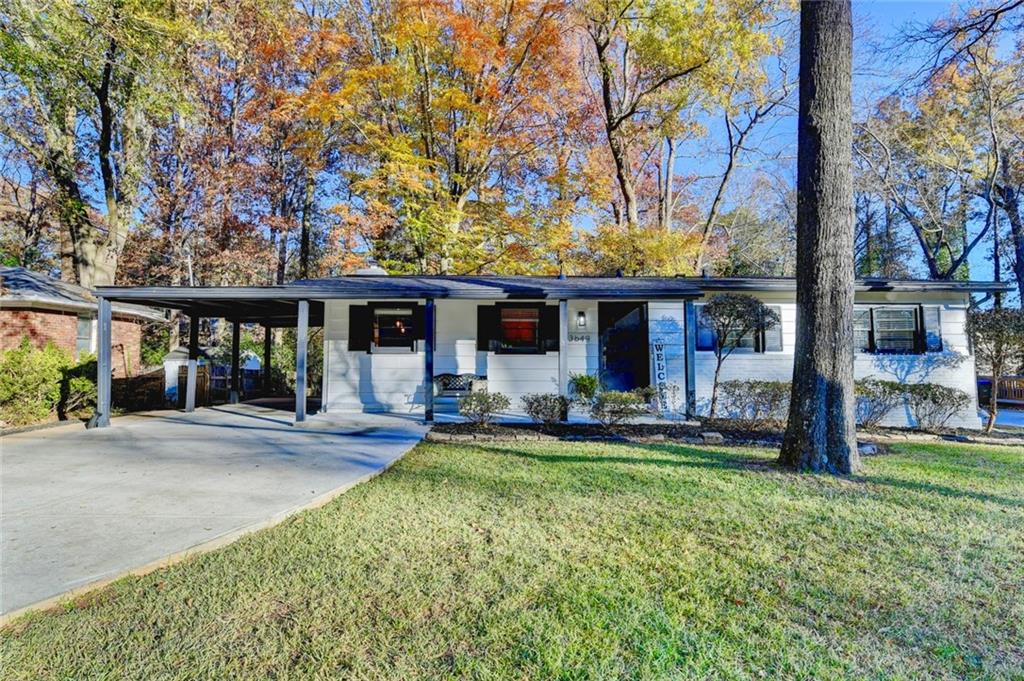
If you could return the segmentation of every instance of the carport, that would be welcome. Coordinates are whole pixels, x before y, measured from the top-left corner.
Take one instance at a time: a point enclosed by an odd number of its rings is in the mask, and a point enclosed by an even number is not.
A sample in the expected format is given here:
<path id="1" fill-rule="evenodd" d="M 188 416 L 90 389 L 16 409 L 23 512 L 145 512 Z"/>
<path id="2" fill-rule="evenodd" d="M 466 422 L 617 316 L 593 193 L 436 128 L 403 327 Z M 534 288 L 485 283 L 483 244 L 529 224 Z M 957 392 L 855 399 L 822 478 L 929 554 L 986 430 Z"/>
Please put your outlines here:
<path id="1" fill-rule="evenodd" d="M 307 361 L 309 327 L 323 325 L 323 302 L 309 299 L 307 290 L 294 286 L 271 286 L 267 287 L 143 287 L 125 288 L 105 287 L 98 289 L 97 426 L 106 427 L 110 424 L 111 384 L 111 301 L 128 301 L 153 307 L 179 310 L 189 318 L 188 368 L 184 411 L 192 412 L 195 406 L 197 367 L 199 356 L 199 328 L 201 318 L 223 318 L 232 324 L 230 387 L 230 404 L 238 403 L 240 393 L 240 337 L 242 324 L 252 323 L 262 325 L 266 331 L 263 353 L 263 366 L 266 373 L 271 366 L 271 329 L 276 328 L 296 328 L 296 383 L 295 422 L 303 422 L 306 416 Z"/>

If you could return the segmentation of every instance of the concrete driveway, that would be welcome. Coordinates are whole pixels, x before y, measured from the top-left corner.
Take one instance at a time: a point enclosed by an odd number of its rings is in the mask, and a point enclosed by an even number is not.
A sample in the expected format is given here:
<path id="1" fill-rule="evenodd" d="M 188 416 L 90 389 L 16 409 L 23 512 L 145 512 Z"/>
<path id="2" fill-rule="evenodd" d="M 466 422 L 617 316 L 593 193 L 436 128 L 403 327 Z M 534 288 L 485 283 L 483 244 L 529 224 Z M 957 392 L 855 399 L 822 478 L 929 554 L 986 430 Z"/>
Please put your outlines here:
<path id="1" fill-rule="evenodd" d="M 87 430 L 78 424 L 3 437 L 0 451 L 0 613 L 7 613 L 67 592 L 100 582 L 202 544 L 226 540 L 279 519 L 296 509 L 324 500 L 339 490 L 377 473 L 420 441 L 427 429 L 414 420 L 395 416 L 354 415 L 341 426 L 294 428 L 290 413 L 254 405 L 202 408 L 190 414 L 168 411 L 115 418 L 110 428 Z"/>

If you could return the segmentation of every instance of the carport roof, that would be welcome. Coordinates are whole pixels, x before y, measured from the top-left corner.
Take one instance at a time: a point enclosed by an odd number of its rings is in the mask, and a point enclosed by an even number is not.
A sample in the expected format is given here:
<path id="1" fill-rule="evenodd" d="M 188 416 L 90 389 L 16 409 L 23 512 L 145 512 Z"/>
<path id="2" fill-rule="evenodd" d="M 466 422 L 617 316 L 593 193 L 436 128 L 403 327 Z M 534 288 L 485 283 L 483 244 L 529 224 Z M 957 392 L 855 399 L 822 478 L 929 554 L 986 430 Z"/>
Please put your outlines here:
<path id="1" fill-rule="evenodd" d="M 338 299 L 390 300 L 405 299 L 519 299 L 526 300 L 595 298 L 606 299 L 688 299 L 700 297 L 707 290 L 795 290 L 795 281 L 791 278 L 772 279 L 655 277 L 454 276 L 412 276 L 353 275 L 330 278 L 302 280 L 283 285 L 244 287 L 101 287 L 96 292 L 110 300 L 183 310 L 186 314 L 267 323 L 276 326 L 294 326 L 298 300 L 310 300 L 310 324 L 322 324 L 323 300 Z M 1005 285 L 976 282 L 864 280 L 858 282 L 858 291 L 990 291 Z"/>
<path id="2" fill-rule="evenodd" d="M 533 299 L 594 298 L 612 299 L 693 298 L 701 295 L 701 290 L 688 280 L 672 277 L 566 277 L 500 276 L 388 276 L 354 275 L 333 278 L 300 280 L 286 285 L 254 287 L 103 287 L 97 293 L 115 301 L 127 301 L 160 307 L 180 309 L 187 313 L 248 321 L 269 321 L 273 326 L 294 324 L 297 300 L 310 300 L 311 325 L 322 315 L 322 304 L 315 302 L 332 299 L 397 300 L 402 299 Z"/>

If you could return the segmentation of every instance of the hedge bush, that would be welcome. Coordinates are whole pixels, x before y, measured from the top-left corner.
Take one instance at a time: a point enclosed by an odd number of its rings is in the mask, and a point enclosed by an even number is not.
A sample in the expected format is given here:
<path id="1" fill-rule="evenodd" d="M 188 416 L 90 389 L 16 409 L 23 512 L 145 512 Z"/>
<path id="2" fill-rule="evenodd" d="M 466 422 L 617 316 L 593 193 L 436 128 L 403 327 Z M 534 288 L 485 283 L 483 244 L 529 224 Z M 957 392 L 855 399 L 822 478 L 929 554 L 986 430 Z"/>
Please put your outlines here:
<path id="1" fill-rule="evenodd" d="M 590 408 L 590 415 L 603 425 L 609 427 L 626 423 L 646 413 L 648 401 L 643 394 L 633 391 L 626 392 L 620 391 L 602 391 L 594 399 Z"/>
<path id="2" fill-rule="evenodd" d="M 859 425 L 871 427 L 879 425 L 886 415 L 902 403 L 906 386 L 898 382 L 872 379 L 855 382 L 856 410 L 856 417 Z"/>
<path id="3" fill-rule="evenodd" d="M 969 406 L 972 399 L 967 393 L 958 389 L 931 383 L 908 385 L 903 387 L 912 414 L 920 429 L 943 427 L 953 415 Z"/>
<path id="4" fill-rule="evenodd" d="M 509 407 L 511 403 L 508 397 L 500 393 L 482 391 L 470 393 L 461 398 L 458 403 L 459 413 L 477 425 L 484 425 L 490 423 L 497 414 Z"/>
<path id="5" fill-rule="evenodd" d="M 5 424 L 14 426 L 25 425 L 46 420 L 56 409 L 60 400 L 63 373 L 71 364 L 71 359 L 67 354 L 52 343 L 48 343 L 41 349 L 35 348 L 25 336 L 18 347 L 0 353 L 0 418 Z"/>
<path id="6" fill-rule="evenodd" d="M 771 427 L 783 427 L 787 421 L 791 389 L 791 383 L 782 381 L 738 380 L 724 381 L 720 386 L 721 400 L 725 414 L 751 429 Z"/>
<path id="7" fill-rule="evenodd" d="M 588 406 L 592 404 L 600 390 L 600 380 L 596 375 L 586 374 L 576 374 L 574 373 L 570 375 L 569 384 L 569 389 L 573 396 L 573 401 L 582 406 Z"/>
<path id="8" fill-rule="evenodd" d="M 49 341 L 42 349 L 34 347 L 28 338 L 24 337 L 18 347 L 0 353 L 0 419 L 6 426 L 21 426 L 46 421 L 55 415 L 61 419 L 88 414 L 95 410 L 97 365 L 94 356 L 86 356 L 76 364 L 67 353 Z"/>
<path id="9" fill-rule="evenodd" d="M 79 363 L 64 370 L 60 387 L 60 400 L 57 406 L 58 414 L 61 419 L 90 414 L 95 411 L 97 403 L 97 361 L 92 355 L 82 358 Z"/>
<path id="10" fill-rule="evenodd" d="M 528 394 L 521 397 L 524 410 L 535 422 L 549 425 L 558 423 L 566 419 L 570 402 L 566 397 L 556 394 Z"/>

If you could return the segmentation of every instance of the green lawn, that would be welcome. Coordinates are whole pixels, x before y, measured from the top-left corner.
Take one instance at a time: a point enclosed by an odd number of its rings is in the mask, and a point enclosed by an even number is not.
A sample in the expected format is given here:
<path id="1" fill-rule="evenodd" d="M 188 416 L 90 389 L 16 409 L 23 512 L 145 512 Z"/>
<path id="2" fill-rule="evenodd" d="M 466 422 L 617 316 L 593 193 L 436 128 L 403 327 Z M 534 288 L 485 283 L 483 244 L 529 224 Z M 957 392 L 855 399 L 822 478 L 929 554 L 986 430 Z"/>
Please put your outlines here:
<path id="1" fill-rule="evenodd" d="M 331 503 L 217 551 L 142 578 L 128 578 L 59 612 L 23 617 L 3 632 L 2 663 L 5 679 L 318 678 L 595 678 L 1024 678 L 1024 453 L 1020 449 L 951 445 L 909 445 L 866 461 L 865 475 L 852 479 L 789 474 L 771 466 L 772 453 L 669 445 L 512 443 L 486 446 L 421 445 L 388 473 Z"/>

